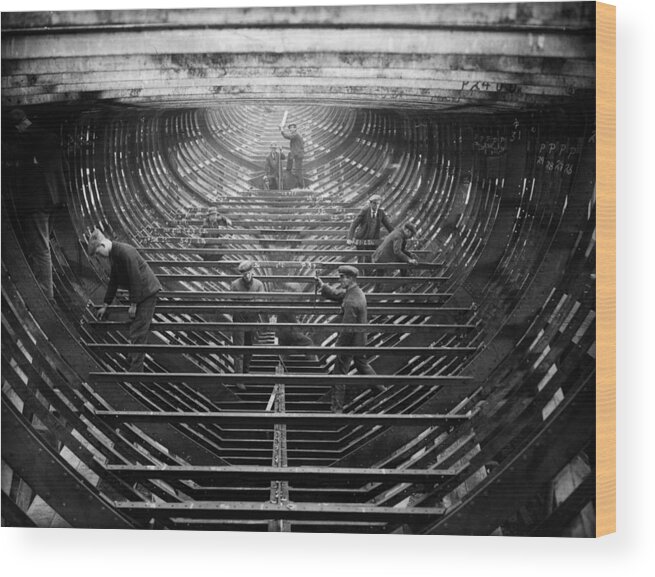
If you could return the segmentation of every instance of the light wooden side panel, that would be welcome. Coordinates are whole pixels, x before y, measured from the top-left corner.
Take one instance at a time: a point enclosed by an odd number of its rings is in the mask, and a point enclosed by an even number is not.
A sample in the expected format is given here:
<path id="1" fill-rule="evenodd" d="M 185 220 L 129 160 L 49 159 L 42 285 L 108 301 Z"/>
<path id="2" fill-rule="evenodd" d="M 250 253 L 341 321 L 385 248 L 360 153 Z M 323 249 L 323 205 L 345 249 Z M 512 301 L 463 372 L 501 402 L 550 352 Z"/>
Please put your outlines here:
<path id="1" fill-rule="evenodd" d="M 616 140 L 616 7 L 597 2 L 596 26 L 597 66 L 596 103 L 597 145 L 596 155 L 597 187 L 597 383 L 596 416 L 597 420 L 596 443 L 597 458 L 596 501 L 596 536 L 602 536 L 616 531 Z"/>

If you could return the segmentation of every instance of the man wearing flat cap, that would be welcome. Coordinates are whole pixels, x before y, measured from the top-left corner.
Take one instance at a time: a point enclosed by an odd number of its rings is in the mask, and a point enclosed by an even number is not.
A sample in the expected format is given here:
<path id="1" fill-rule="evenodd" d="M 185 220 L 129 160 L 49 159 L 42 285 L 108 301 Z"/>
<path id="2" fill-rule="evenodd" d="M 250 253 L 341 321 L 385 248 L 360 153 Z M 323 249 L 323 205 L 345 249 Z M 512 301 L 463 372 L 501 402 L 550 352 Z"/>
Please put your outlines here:
<path id="1" fill-rule="evenodd" d="M 282 189 L 281 172 L 281 161 L 286 158 L 285 154 L 281 152 L 281 149 L 273 142 L 270 147 L 270 151 L 265 160 L 264 169 L 265 173 L 264 178 L 265 185 L 267 190 L 277 190 Z"/>
<path id="2" fill-rule="evenodd" d="M 13 109 L 8 114 L 2 136 L 2 156 L 4 168 L 12 167 L 5 173 L 10 176 L 2 183 L 7 182 L 12 190 L 13 203 L 17 220 L 23 235 L 28 259 L 36 279 L 48 297 L 52 299 L 54 295 L 51 254 L 50 249 L 50 232 L 55 211 L 66 204 L 66 183 L 63 168 L 63 161 L 59 135 L 33 123 L 22 109 Z"/>
<path id="3" fill-rule="evenodd" d="M 297 130 L 297 125 L 294 123 L 289 123 L 286 131 L 283 125 L 280 125 L 280 131 L 283 137 L 290 141 L 290 148 L 287 160 L 287 171 L 291 172 L 295 178 L 298 187 L 304 187 L 302 167 L 304 155 L 304 140 Z"/>
<path id="4" fill-rule="evenodd" d="M 133 246 L 128 244 L 110 240 L 104 236 L 102 232 L 96 228 L 90 236 L 88 246 L 88 255 L 92 257 L 97 255 L 108 260 L 111 268 L 109 282 L 103 304 L 97 311 L 97 315 L 100 320 L 108 319 L 108 312 L 107 307 L 113 302 L 118 288 L 129 290 L 129 304 L 128 315 L 132 321 L 129 330 L 129 339 L 131 344 L 143 344 L 147 343 L 151 322 L 155 311 L 158 293 L 162 288 L 159 281 L 148 264 Z M 145 353 L 141 352 L 134 352 L 129 355 L 130 363 L 129 372 L 143 372 Z"/>
<path id="5" fill-rule="evenodd" d="M 254 263 L 249 260 L 243 260 L 238 267 L 238 271 L 242 276 L 231 283 L 231 290 L 235 292 L 242 292 L 255 293 L 264 292 L 264 286 L 262 282 L 254 278 Z M 239 329 L 234 331 L 233 342 L 235 346 L 251 345 L 255 344 L 257 337 L 257 330 L 253 329 Z M 245 373 L 249 372 L 249 366 L 251 359 L 251 353 L 245 353 L 242 355 L 236 355 L 234 359 L 235 369 L 235 373 Z M 233 322 L 240 322 L 257 323 L 261 321 L 259 314 L 252 312 L 233 313 Z M 244 385 L 237 385 L 240 390 L 245 390 Z"/>
<path id="6" fill-rule="evenodd" d="M 410 265 L 416 265 L 418 262 L 414 254 L 407 249 L 407 241 L 413 237 L 416 232 L 416 228 L 414 224 L 410 222 L 406 222 L 398 227 L 387 236 L 373 254 L 372 259 L 373 263 L 404 263 Z M 405 269 L 401 269 L 401 275 L 405 277 L 407 273 Z"/>
<path id="7" fill-rule="evenodd" d="M 340 282 L 340 287 L 334 288 L 325 283 L 316 275 L 316 281 L 321 292 L 324 297 L 341 303 L 341 313 L 338 319 L 338 323 L 348 323 L 367 324 L 367 303 L 365 295 L 357 283 L 358 269 L 348 265 L 338 267 Z M 369 375 L 377 374 L 366 360 L 365 356 L 360 354 L 345 354 L 341 353 L 337 355 L 333 374 L 348 374 L 352 362 L 360 374 Z M 366 346 L 366 333 L 341 330 L 336 345 L 342 347 L 359 347 Z M 345 400 L 345 384 L 333 385 L 332 392 L 332 412 L 342 412 Z"/>
<path id="8" fill-rule="evenodd" d="M 202 230 L 200 235 L 202 239 L 220 238 L 220 225 L 230 226 L 232 223 L 230 219 L 219 213 L 217 207 L 210 207 L 207 215 L 203 220 L 201 225 Z M 218 252 L 204 253 L 202 254 L 202 258 L 207 261 L 216 260 L 221 260 L 223 255 L 217 251 Z M 206 240 L 201 241 L 202 246 L 212 245 Z"/>
<path id="9" fill-rule="evenodd" d="M 374 250 L 378 245 L 380 240 L 381 228 L 383 225 L 390 233 L 393 229 L 393 225 L 384 210 L 380 207 L 381 197 L 379 194 L 373 194 L 369 199 L 368 206 L 364 207 L 355 217 L 350 226 L 347 237 L 347 243 L 349 246 L 354 244 L 356 249 L 361 250 Z M 359 256 L 359 262 L 362 263 L 371 261 L 370 257 L 364 256 Z"/>

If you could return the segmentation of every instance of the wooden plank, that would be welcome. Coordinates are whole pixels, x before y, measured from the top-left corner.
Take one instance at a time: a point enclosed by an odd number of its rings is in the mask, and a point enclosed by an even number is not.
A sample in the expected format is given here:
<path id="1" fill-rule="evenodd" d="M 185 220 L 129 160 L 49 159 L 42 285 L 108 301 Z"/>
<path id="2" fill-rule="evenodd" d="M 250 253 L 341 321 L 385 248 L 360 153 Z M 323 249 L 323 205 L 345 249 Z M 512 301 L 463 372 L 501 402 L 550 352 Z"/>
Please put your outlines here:
<path id="1" fill-rule="evenodd" d="M 544 74 L 544 70 L 552 71 L 556 78 L 565 78 L 566 82 L 579 78 L 594 79 L 596 70 L 593 59 L 570 58 L 553 60 L 537 54 L 521 55 L 467 55 L 454 53 L 446 54 L 421 54 L 418 58 L 414 55 L 384 53 L 359 54 L 355 57 L 358 69 L 379 71 L 388 68 L 427 74 L 458 74 L 477 73 L 477 80 L 485 80 L 487 73 L 500 80 L 505 74 L 519 77 L 524 74 L 540 77 L 549 78 L 550 74 Z M 8 59 L 2 63 L 6 65 L 2 73 L 19 76 L 44 76 L 69 73 L 92 74 L 99 71 L 111 70 L 124 75 L 132 72 L 151 71 L 162 69 L 174 71 L 178 74 L 186 74 L 191 69 L 197 73 L 222 74 L 233 68 L 253 68 L 261 65 L 261 58 L 256 54 L 222 54 L 218 62 L 201 54 L 187 54 L 183 60 L 176 54 L 163 53 L 156 55 L 133 54 L 128 60 L 121 56 L 69 57 L 51 57 L 22 60 Z M 307 65 L 307 56 L 303 53 L 276 54 L 275 66 L 288 69 Z M 344 57 L 340 54 L 326 53 L 321 56 L 321 65 L 344 70 Z M 461 77 L 463 81 L 471 78 Z"/>
<path id="2" fill-rule="evenodd" d="M 301 483 L 305 481 L 309 482 L 318 480 L 327 482 L 346 483 L 387 482 L 392 483 L 423 483 L 432 484 L 457 475 L 459 471 L 452 469 L 390 469 L 368 468 L 308 467 L 246 466 L 187 466 L 167 465 L 163 467 L 152 465 L 106 465 L 107 471 L 124 479 L 135 480 L 157 479 L 168 480 L 191 480 L 207 482 L 246 481 L 268 481 L 274 479 Z"/>
<path id="3" fill-rule="evenodd" d="M 518 28 L 522 30 L 566 27 L 573 32 L 593 27 L 593 13 L 585 3 L 548 3 L 532 3 L 519 7 L 513 3 L 491 4 L 483 10 L 473 10 L 464 4 L 422 5 L 349 6 L 326 6 L 266 7 L 218 9 L 210 8 L 166 10 L 112 10 L 111 23 L 107 22 L 105 12 L 79 11 L 29 13 L 7 13 L 3 18 L 3 26 L 8 30 L 54 29 L 73 30 L 84 28 L 122 29 L 132 27 L 144 30 L 165 27 L 201 27 L 205 29 L 228 26 L 318 26 L 361 27 L 364 22 L 371 27 L 444 27 L 462 29 L 477 27 L 496 29 Z"/>
<path id="4" fill-rule="evenodd" d="M 597 98 L 596 102 L 597 136 L 596 162 L 597 178 L 597 247 L 598 251 L 597 268 L 597 352 L 596 357 L 597 379 L 596 428 L 596 536 L 602 536 L 616 531 L 616 139 L 616 7 L 596 2 L 597 14 Z"/>
<path id="5" fill-rule="evenodd" d="M 453 331 L 469 331 L 475 329 L 476 325 L 464 324 L 427 324 L 423 325 L 395 324 L 348 324 L 304 323 L 260 323 L 256 322 L 248 323 L 218 322 L 176 322 L 152 321 L 151 330 L 156 331 L 191 331 L 195 330 L 206 331 L 234 332 L 236 330 L 255 329 L 264 331 L 269 330 L 279 330 L 284 328 L 297 329 L 314 333 L 332 333 L 344 330 L 352 332 L 404 334 L 405 333 L 435 334 Z M 130 321 L 98 321 L 87 323 L 91 326 L 107 330 L 116 329 L 124 329 L 129 326 Z"/>
<path id="6" fill-rule="evenodd" d="M 437 276 L 358 276 L 357 278 L 359 283 L 382 283 L 397 285 L 428 283 L 432 283 L 443 281 L 445 277 Z M 157 277 L 162 280 L 179 280 L 191 282 L 212 281 L 231 281 L 241 277 L 243 275 L 227 274 L 197 274 L 193 272 L 185 273 L 156 273 Z M 267 282 L 277 281 L 284 282 L 315 283 L 314 278 L 303 275 L 268 275 L 264 274 L 257 277 L 260 281 Z M 326 282 L 334 283 L 338 282 L 338 278 L 333 276 L 320 276 Z M 448 293 L 436 293 L 446 298 L 452 295 Z M 325 301 L 321 296 L 320 298 L 324 303 Z M 352 266 L 356 266 L 354 262 Z"/>
<path id="7" fill-rule="evenodd" d="M 594 89 L 594 77 L 585 75 L 564 77 L 560 75 L 540 73 L 476 71 L 468 70 L 433 70 L 415 67 L 409 68 L 350 68 L 343 66 L 296 66 L 285 66 L 285 71 L 290 77 L 301 78 L 328 79 L 338 77 L 351 84 L 370 79 L 420 81 L 426 86 L 456 89 L 477 85 L 483 90 L 495 90 L 498 84 L 519 86 L 528 88 L 547 87 L 563 90 L 570 89 Z M 220 80 L 256 77 L 262 79 L 272 76 L 273 69 L 258 64 L 250 67 L 213 68 L 206 64 L 199 67 L 207 73 L 202 78 L 198 78 L 198 67 L 181 70 L 177 67 L 161 67 L 139 70 L 128 67 L 122 68 L 121 81 L 116 85 L 117 70 L 106 71 L 99 68 L 85 72 L 68 71 L 47 73 L 41 70 L 36 74 L 15 74 L 3 78 L 2 88 L 10 93 L 22 88 L 35 93 L 47 91 L 55 84 L 68 90 L 74 90 L 82 85 L 88 90 L 111 86 L 133 85 L 139 81 L 144 85 L 152 87 L 168 84 L 181 86 L 192 81 L 201 85 L 214 85 Z"/>
<path id="8" fill-rule="evenodd" d="M 523 30 L 498 32 L 491 30 L 481 30 L 476 33 L 476 42 L 471 42 L 470 31 L 446 30 L 417 30 L 398 28 L 391 34 L 386 30 L 363 27 L 359 29 L 343 29 L 327 26 L 323 28 L 226 28 L 209 31 L 203 26 L 194 30 L 178 29 L 149 31 L 148 42 L 144 44 L 142 31 L 90 32 L 86 34 L 63 35 L 55 33 L 40 34 L 37 39 L 29 35 L 12 34 L 10 39 L 4 34 L 2 40 L 2 59 L 16 59 L 58 57 L 92 57 L 100 55 L 118 55 L 172 53 L 188 54 L 225 53 L 270 53 L 303 52 L 309 55 L 334 51 L 337 34 L 340 46 L 348 46 L 348 51 L 361 53 L 384 52 L 403 54 L 442 54 L 446 53 L 507 55 L 539 53 L 541 57 L 572 58 L 593 58 L 595 54 L 594 35 L 576 35 L 558 31 L 544 31 L 538 35 Z"/>
<path id="9" fill-rule="evenodd" d="M 227 300 L 238 300 L 243 299 L 252 300 L 253 293 L 245 291 L 219 290 L 215 291 L 160 291 L 157 296 L 161 299 L 184 299 L 185 301 L 202 299 L 222 301 Z M 366 293 L 367 301 L 371 302 L 384 301 L 380 304 L 412 306 L 414 304 L 421 304 L 440 301 L 441 297 L 450 293 Z M 282 291 L 278 292 L 263 291 L 255 294 L 260 298 L 264 298 L 268 301 L 279 302 L 306 300 L 313 301 L 314 292 L 286 292 Z M 445 279 L 450 277 L 441 277 Z"/>
<path id="10" fill-rule="evenodd" d="M 38 494 L 47 498 L 48 505 L 72 526 L 83 528 L 130 528 L 130 524 L 125 516 L 111 508 L 109 500 L 100 493 L 55 450 L 43 441 L 33 427 L 8 399 L 2 401 L 2 457 L 15 473 L 21 478 Z"/>
<path id="11" fill-rule="evenodd" d="M 272 105 L 285 105 L 291 100 L 300 105 L 313 106 L 317 100 L 333 105 L 368 108 L 378 108 L 382 105 L 415 111 L 421 109 L 434 112 L 456 108 L 460 113 L 470 106 L 476 113 L 517 112 L 525 110 L 525 105 L 544 106 L 564 105 L 571 102 L 571 97 L 544 96 L 502 92 L 470 92 L 464 97 L 460 91 L 424 91 L 419 88 L 396 87 L 392 89 L 372 88 L 350 92 L 345 96 L 337 87 L 309 85 L 299 87 L 282 84 L 261 87 L 246 93 L 241 86 L 222 85 L 217 93 L 216 86 L 209 89 L 172 89 L 155 91 L 139 88 L 120 90 L 106 90 L 101 93 L 102 98 L 127 104 L 147 104 L 153 106 L 164 106 L 168 108 L 215 105 L 219 103 L 232 104 L 258 103 L 264 98 Z M 46 94 L 9 98 L 2 95 L 2 105 L 41 105 L 63 103 L 88 98 L 81 87 L 77 91 L 62 93 L 51 92 Z M 593 92 L 584 95 L 581 90 L 577 100 L 593 99 Z"/>
<path id="12" fill-rule="evenodd" d="M 255 354 L 269 354 L 273 355 L 286 354 L 326 354 L 369 355 L 436 356 L 456 354 L 469 354 L 477 351 L 477 347 L 384 347 L 374 346 L 350 347 L 332 346 L 328 347 L 316 346 L 249 345 L 237 346 L 233 345 L 157 344 L 90 343 L 89 343 L 85 343 L 89 349 L 99 352 L 118 352 L 126 354 L 137 351 L 166 354 L 174 353 L 193 354 L 239 354 L 249 352 Z"/>
<path id="13" fill-rule="evenodd" d="M 217 313 L 232 314 L 236 312 L 244 312 L 268 314 L 277 314 L 290 311 L 288 306 L 272 305 L 263 302 L 259 304 L 245 305 L 221 304 L 219 311 L 215 305 L 207 304 L 199 305 L 181 304 L 177 305 L 161 304 L 157 305 L 157 312 L 166 312 L 179 314 L 202 313 Z M 470 312 L 470 309 L 433 306 L 427 306 L 423 307 L 415 305 L 402 306 L 394 305 L 384 306 L 368 306 L 368 315 L 434 316 L 440 314 L 464 314 Z M 316 306 L 307 304 L 293 307 L 292 312 L 300 314 L 314 314 L 333 315 L 340 314 L 340 308 L 319 302 Z M 128 305 L 113 305 L 109 307 L 109 311 L 123 312 L 128 309 Z"/>
<path id="14" fill-rule="evenodd" d="M 347 248 L 339 249 L 299 249 L 283 247 L 279 248 L 267 248 L 255 247 L 240 249 L 227 247 L 220 249 L 227 254 L 259 254 L 282 253 L 296 255 L 342 256 L 371 256 L 374 250 L 363 250 Z M 178 254 L 193 254 L 198 255 L 215 253 L 217 251 L 211 249 L 179 247 L 145 247 L 141 246 L 136 248 L 142 253 L 150 254 L 151 253 L 168 252 Z M 414 249 L 412 252 L 419 255 L 426 255 L 433 254 L 434 251 L 428 250 Z M 251 241 L 255 243 L 260 241 Z"/>
<path id="15" fill-rule="evenodd" d="M 370 262 L 360 263 L 361 262 L 354 263 L 353 260 L 341 261 L 311 261 L 285 260 L 275 260 L 267 259 L 264 265 L 268 267 L 281 266 L 286 266 L 299 268 L 309 266 L 320 269 L 335 269 L 342 265 L 351 265 L 355 264 L 360 270 L 364 270 L 372 268 L 385 270 L 390 269 L 436 269 L 444 266 L 445 262 L 421 262 L 414 265 L 410 265 L 406 263 L 374 263 Z M 187 253 L 189 260 L 175 259 L 170 257 L 166 258 L 152 258 L 146 259 L 149 264 L 160 266 L 211 266 L 236 267 L 240 264 L 241 260 L 233 259 L 234 260 L 226 259 L 218 261 L 194 260 L 194 255 L 191 253 Z M 172 254 L 175 254 L 176 248 L 162 248 L 158 251 L 163 252 L 170 250 Z M 159 242 L 165 242 L 166 238 L 162 238 Z M 258 242 L 257 238 L 250 242 Z"/>
<path id="16" fill-rule="evenodd" d="M 88 379 L 94 383 L 102 383 L 115 384 L 121 382 L 156 383 L 163 384 L 181 383 L 232 384 L 238 383 L 251 384 L 265 384 L 274 385 L 280 382 L 291 385 L 318 386 L 333 385 L 337 383 L 342 383 L 348 386 L 451 386 L 471 382 L 471 377 L 460 375 L 434 375 L 430 376 L 396 375 L 331 375 L 311 373 L 299 373 L 279 375 L 271 373 L 151 373 L 109 372 L 91 372 Z"/>
<path id="17" fill-rule="evenodd" d="M 95 414 L 99 417 L 113 422 L 128 423 L 137 423 L 159 421 L 171 423 L 235 425 L 273 425 L 282 423 L 294 426 L 303 425 L 321 426 L 326 425 L 397 425 L 420 426 L 452 425 L 470 420 L 470 415 L 432 414 L 375 414 L 371 413 L 361 414 L 334 413 L 254 412 L 195 412 L 163 411 L 106 411 L 96 410 Z"/>
<path id="18" fill-rule="evenodd" d="M 423 90 L 448 92 L 467 91 L 470 98 L 476 98 L 474 91 L 496 93 L 501 85 L 504 90 L 519 94 L 527 94 L 570 97 L 573 92 L 584 90 L 593 90 L 594 86 L 593 78 L 583 83 L 577 82 L 577 87 L 562 81 L 558 84 L 538 85 L 527 83 L 508 82 L 500 83 L 479 73 L 471 76 L 476 80 L 457 80 L 428 78 L 421 75 L 415 77 L 410 73 L 376 77 L 372 73 L 370 77 L 360 75 L 356 77 L 328 76 L 316 73 L 312 68 L 313 74 L 285 77 L 286 86 L 326 85 L 333 90 L 337 88 L 345 92 L 354 85 L 363 88 L 388 89 L 399 88 L 415 88 L 419 86 Z M 110 91 L 129 92 L 134 89 L 135 84 L 150 92 L 166 93 L 170 91 L 197 90 L 213 91 L 218 82 L 233 87 L 254 89 L 276 85 L 281 80 L 270 70 L 265 70 L 265 74 L 259 77 L 249 76 L 252 72 L 237 74 L 218 74 L 214 77 L 199 78 L 192 75 L 181 75 L 172 72 L 168 79 L 161 73 L 149 81 L 145 80 L 138 74 L 134 74 L 132 78 L 114 73 L 102 75 L 102 80 L 93 83 L 90 78 L 85 82 L 27 85 L 27 81 L 16 80 L 13 86 L 2 89 L 3 97 L 8 98 L 21 96 L 26 97 L 55 93 L 66 93 L 80 89 L 89 92 Z"/>
<path id="19" fill-rule="evenodd" d="M 395 522 L 416 521 L 428 522 L 436 519 L 443 515 L 444 509 L 440 507 L 420 508 L 406 508 L 353 505 L 336 505 L 296 503 L 285 505 L 275 505 L 270 503 L 246 502 L 191 501 L 182 503 L 156 503 L 115 502 L 114 507 L 121 513 L 146 520 L 151 518 L 160 519 L 183 519 L 187 518 L 222 519 L 253 519 L 324 520 L 383 521 Z"/>
<path id="20" fill-rule="evenodd" d="M 30 518 L 28 514 L 19 507 L 3 490 L 2 492 L 1 499 L 3 527 L 37 527 L 37 524 Z"/>

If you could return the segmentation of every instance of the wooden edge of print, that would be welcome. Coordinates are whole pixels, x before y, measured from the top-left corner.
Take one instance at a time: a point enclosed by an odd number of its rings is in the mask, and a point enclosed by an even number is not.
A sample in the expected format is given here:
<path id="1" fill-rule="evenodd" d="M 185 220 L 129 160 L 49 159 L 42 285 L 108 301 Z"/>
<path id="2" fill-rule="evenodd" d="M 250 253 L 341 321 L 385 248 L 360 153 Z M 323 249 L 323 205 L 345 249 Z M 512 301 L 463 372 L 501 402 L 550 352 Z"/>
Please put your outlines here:
<path id="1" fill-rule="evenodd" d="M 616 141 L 616 7 L 596 2 L 596 111 L 597 139 L 596 146 L 597 196 L 597 347 L 596 357 L 597 377 L 596 423 L 596 537 L 616 532 Z"/>

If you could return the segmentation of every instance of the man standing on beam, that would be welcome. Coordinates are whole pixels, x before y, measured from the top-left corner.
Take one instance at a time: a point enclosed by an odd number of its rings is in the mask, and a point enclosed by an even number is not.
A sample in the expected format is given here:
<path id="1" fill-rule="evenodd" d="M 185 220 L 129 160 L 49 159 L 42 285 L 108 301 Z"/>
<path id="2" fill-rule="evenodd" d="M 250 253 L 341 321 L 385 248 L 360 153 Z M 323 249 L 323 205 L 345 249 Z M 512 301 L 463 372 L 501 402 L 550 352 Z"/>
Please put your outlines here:
<path id="1" fill-rule="evenodd" d="M 357 283 L 358 269 L 352 266 L 346 265 L 338 267 L 340 286 L 336 288 L 326 285 L 316 273 L 316 282 L 321 293 L 324 297 L 341 303 L 341 313 L 337 322 L 345 323 L 367 324 L 367 303 L 365 295 Z M 338 353 L 333 373 L 337 375 L 348 375 L 352 362 L 360 374 L 369 375 L 377 374 L 367 361 L 365 356 L 360 354 Z M 335 346 L 344 347 L 361 347 L 366 346 L 366 333 L 346 330 L 341 330 Z M 342 414 L 345 400 L 345 385 L 337 384 L 332 387 L 332 396 L 331 403 L 333 412 Z"/>
<path id="2" fill-rule="evenodd" d="M 406 221 L 403 225 L 399 226 L 386 236 L 380 245 L 375 251 L 372 256 L 372 263 L 395 263 L 412 266 L 418 263 L 416 256 L 407 249 L 407 241 L 413 237 L 416 233 L 416 228 L 414 224 Z M 407 276 L 407 270 L 401 267 L 400 272 L 401 276 Z M 391 272 L 387 270 L 387 275 Z M 392 292 L 394 287 L 391 285 Z"/>
<path id="3" fill-rule="evenodd" d="M 201 231 L 200 236 L 202 240 L 199 242 L 200 246 L 206 246 L 211 245 L 211 242 L 206 239 L 215 239 L 220 238 L 219 225 L 230 226 L 232 225 L 231 220 L 225 216 L 219 213 L 218 208 L 214 206 L 210 207 L 207 215 L 203 220 L 201 226 Z M 223 256 L 222 253 L 217 251 L 216 253 L 203 253 L 202 257 L 204 261 L 221 260 Z"/>
<path id="4" fill-rule="evenodd" d="M 3 168 L 7 168 L 9 164 L 16 166 L 15 179 L 7 178 L 7 182 L 13 181 L 16 186 L 13 200 L 17 219 L 25 241 L 28 260 L 38 283 L 51 301 L 54 299 L 54 291 L 51 253 L 50 248 L 50 234 L 56 211 L 66 204 L 66 186 L 59 135 L 33 124 L 22 109 L 14 109 L 9 112 L 2 136 L 2 152 Z M 5 126 L 13 126 L 15 130 L 5 130 Z M 13 171 L 9 169 L 4 173 L 11 176 Z"/>
<path id="5" fill-rule="evenodd" d="M 354 218 L 349 229 L 347 237 L 347 244 L 350 246 L 354 244 L 356 249 L 361 250 L 376 250 L 380 240 L 381 227 L 384 226 L 388 232 L 392 232 L 393 226 L 386 213 L 380 206 L 381 198 L 380 194 L 373 194 L 369 199 L 369 205 L 363 208 Z M 371 262 L 370 256 L 359 256 L 359 263 Z"/>
<path id="6" fill-rule="evenodd" d="M 270 147 L 270 151 L 265 160 L 264 169 L 265 172 L 264 179 L 265 190 L 283 190 L 283 182 L 281 164 L 282 160 L 286 159 L 285 155 L 275 143 L 272 143 Z"/>
<path id="7" fill-rule="evenodd" d="M 254 263 L 249 260 L 243 260 L 237 269 L 242 276 L 231 283 L 230 287 L 233 292 L 248 292 L 255 293 L 264 292 L 264 286 L 262 282 L 254 278 Z M 256 329 L 236 329 L 233 333 L 233 344 L 236 346 L 251 345 L 255 344 L 257 337 L 257 333 Z M 252 354 L 248 352 L 243 354 L 236 354 L 234 358 L 235 368 L 235 373 L 245 373 L 249 372 L 249 367 Z M 261 320 L 258 313 L 247 312 L 233 313 L 233 322 L 242 322 L 257 323 Z M 241 383 L 236 386 L 240 390 L 245 390 L 245 386 Z"/>
<path id="8" fill-rule="evenodd" d="M 129 328 L 129 339 L 131 344 L 146 344 L 157 301 L 157 294 L 162 288 L 158 279 L 148 264 L 133 246 L 106 238 L 100 230 L 96 228 L 90 236 L 88 246 L 88 254 L 91 258 L 96 254 L 109 260 L 111 268 L 109 282 L 103 305 L 97 310 L 97 316 L 101 321 L 109 317 L 107 308 L 113 301 L 118 288 L 129 289 L 130 305 L 128 311 L 128 316 L 132 321 Z M 134 352 L 129 355 L 130 363 L 128 372 L 143 372 L 143 368 L 145 356 L 145 352 Z"/>
<path id="9" fill-rule="evenodd" d="M 304 187 L 303 169 L 302 169 L 304 153 L 304 139 L 297 131 L 297 125 L 294 123 L 290 123 L 287 130 L 284 129 L 284 119 L 283 123 L 279 126 L 282 136 L 286 139 L 290 141 L 290 149 L 287 161 L 287 171 L 291 172 L 295 178 L 295 186 L 291 186 L 290 188 Z M 286 112 L 284 117 L 286 120 Z"/>

